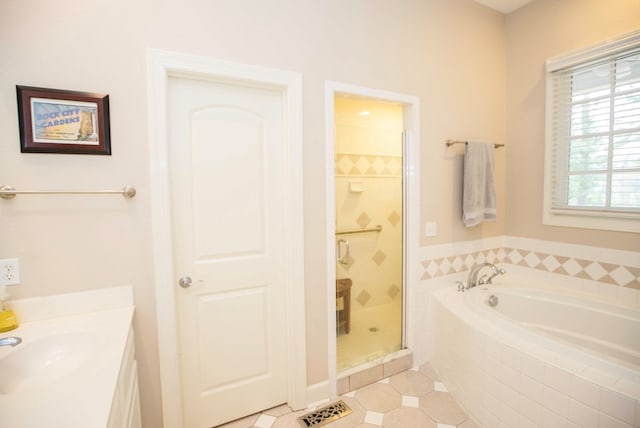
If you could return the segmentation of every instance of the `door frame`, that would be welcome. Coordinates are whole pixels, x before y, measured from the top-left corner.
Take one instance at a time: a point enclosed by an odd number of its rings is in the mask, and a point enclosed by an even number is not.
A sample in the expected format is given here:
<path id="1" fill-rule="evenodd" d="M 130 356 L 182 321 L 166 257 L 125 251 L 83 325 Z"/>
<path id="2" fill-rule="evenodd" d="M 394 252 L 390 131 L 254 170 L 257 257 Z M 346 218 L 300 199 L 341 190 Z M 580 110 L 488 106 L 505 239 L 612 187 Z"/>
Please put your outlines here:
<path id="1" fill-rule="evenodd" d="M 416 343 L 414 323 L 415 314 L 409 302 L 414 302 L 415 288 L 419 278 L 419 261 L 418 256 L 420 228 L 419 221 L 420 198 L 419 187 L 420 176 L 419 129 L 419 98 L 415 96 L 331 81 L 325 81 L 325 120 L 326 124 L 325 135 L 326 193 L 327 269 L 328 349 L 329 388 L 330 398 L 337 397 L 337 367 L 336 308 L 335 289 L 336 285 L 335 246 L 336 217 L 335 210 L 335 116 L 334 97 L 340 94 L 368 98 L 374 100 L 402 103 L 403 107 L 403 188 L 404 222 L 403 245 L 404 256 L 403 265 L 403 348 L 413 349 Z"/>
<path id="2" fill-rule="evenodd" d="M 181 428 L 183 424 L 175 290 L 177 286 L 177 276 L 174 268 L 171 226 L 169 152 L 167 94 L 169 77 L 191 77 L 233 85 L 276 89 L 283 93 L 283 101 L 285 166 L 282 172 L 285 185 L 286 228 L 284 237 L 286 274 L 284 280 L 286 326 L 287 382 L 288 405 L 295 409 L 306 407 L 306 348 L 305 321 L 303 216 L 302 181 L 302 78 L 300 73 L 231 62 L 200 56 L 147 48 L 148 108 L 151 212 L 160 375 L 164 426 Z"/>

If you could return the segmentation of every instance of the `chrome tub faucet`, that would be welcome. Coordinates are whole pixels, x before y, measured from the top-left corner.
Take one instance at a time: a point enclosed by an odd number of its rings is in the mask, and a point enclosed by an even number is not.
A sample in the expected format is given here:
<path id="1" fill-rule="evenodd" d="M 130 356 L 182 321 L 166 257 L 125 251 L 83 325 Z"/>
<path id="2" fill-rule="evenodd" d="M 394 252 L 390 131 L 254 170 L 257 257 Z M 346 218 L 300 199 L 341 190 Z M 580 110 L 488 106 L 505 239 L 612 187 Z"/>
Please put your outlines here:
<path id="1" fill-rule="evenodd" d="M 456 281 L 458 291 L 464 291 L 474 287 L 478 285 L 491 284 L 493 279 L 494 278 L 499 275 L 503 275 L 507 272 L 503 269 L 499 268 L 491 263 L 485 262 L 474 266 L 471 270 L 468 277 L 466 287 L 460 281 Z M 486 280 L 487 274 L 485 274 L 478 278 L 479 272 L 485 267 L 489 267 L 493 273 Z"/>

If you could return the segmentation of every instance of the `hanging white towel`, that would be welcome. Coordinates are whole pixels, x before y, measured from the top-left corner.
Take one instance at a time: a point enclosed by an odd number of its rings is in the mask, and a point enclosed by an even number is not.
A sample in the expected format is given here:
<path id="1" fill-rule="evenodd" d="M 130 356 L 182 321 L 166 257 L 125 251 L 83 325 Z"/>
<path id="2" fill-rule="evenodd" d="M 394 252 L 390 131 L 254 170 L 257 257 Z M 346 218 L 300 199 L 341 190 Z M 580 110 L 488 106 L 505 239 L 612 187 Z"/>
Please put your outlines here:
<path id="1" fill-rule="evenodd" d="M 466 227 L 472 227 L 484 221 L 496 221 L 496 202 L 494 168 L 494 153 L 495 149 L 493 143 L 475 142 L 468 142 L 466 145 L 464 161 L 463 194 L 463 221 Z"/>

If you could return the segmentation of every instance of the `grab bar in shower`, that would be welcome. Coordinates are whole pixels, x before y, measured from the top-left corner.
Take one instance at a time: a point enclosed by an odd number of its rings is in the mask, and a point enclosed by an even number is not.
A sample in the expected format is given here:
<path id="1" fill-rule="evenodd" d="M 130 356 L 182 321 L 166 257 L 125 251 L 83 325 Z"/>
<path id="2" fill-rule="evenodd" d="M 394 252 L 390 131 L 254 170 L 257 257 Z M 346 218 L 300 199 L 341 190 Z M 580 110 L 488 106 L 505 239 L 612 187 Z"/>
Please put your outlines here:
<path id="1" fill-rule="evenodd" d="M 368 229 L 351 230 L 345 231 L 336 232 L 335 234 L 338 235 L 350 234 L 368 232 L 379 232 L 383 229 L 381 225 L 377 225 L 376 227 Z"/>

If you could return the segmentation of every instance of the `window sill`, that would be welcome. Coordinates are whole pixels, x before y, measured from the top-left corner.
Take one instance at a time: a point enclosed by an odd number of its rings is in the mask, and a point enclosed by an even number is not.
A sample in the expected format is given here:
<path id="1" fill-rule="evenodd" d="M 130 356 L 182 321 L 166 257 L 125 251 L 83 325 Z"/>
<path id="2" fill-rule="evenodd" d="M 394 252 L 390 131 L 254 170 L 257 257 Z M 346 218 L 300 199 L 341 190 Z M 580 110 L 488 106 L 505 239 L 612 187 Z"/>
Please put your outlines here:
<path id="1" fill-rule="evenodd" d="M 579 228 L 624 232 L 640 233 L 640 217 L 630 218 L 609 217 L 604 214 L 579 214 L 546 210 L 543 214 L 543 225 Z"/>

